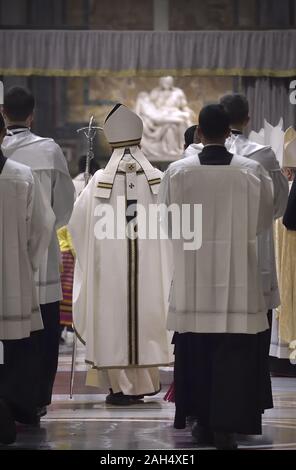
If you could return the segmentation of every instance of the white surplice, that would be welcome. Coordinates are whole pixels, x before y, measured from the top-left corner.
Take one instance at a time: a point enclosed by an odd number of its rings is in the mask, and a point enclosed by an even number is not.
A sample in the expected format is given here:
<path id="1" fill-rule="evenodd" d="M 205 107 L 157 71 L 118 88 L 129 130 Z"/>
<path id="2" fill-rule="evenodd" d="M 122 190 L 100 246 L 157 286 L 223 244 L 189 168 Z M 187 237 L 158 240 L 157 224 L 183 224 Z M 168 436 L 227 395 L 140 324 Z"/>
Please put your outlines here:
<path id="1" fill-rule="evenodd" d="M 59 246 L 56 233 L 57 229 L 67 224 L 70 218 L 72 212 L 74 200 L 74 186 L 69 174 L 66 161 L 61 149 L 53 139 L 40 137 L 35 135 L 28 129 L 13 129 L 12 134 L 4 138 L 2 147 L 3 153 L 6 157 L 30 167 L 38 177 L 45 195 L 53 210 L 56 217 L 55 229 L 53 231 L 51 241 L 48 249 L 44 254 L 40 268 L 35 276 L 36 284 L 38 288 L 39 304 L 45 304 L 55 302 L 62 299 L 62 293 L 60 279 L 60 255 Z"/>
<path id="2" fill-rule="evenodd" d="M 232 135 L 226 142 L 226 146 L 229 152 L 249 158 L 260 163 L 269 174 L 273 182 L 274 192 L 274 219 L 282 217 L 286 208 L 288 197 L 288 182 L 286 178 L 282 173 L 274 152 L 269 146 L 264 146 L 249 140 L 243 135 Z M 276 269 L 273 233 L 273 224 L 271 223 L 270 227 L 263 233 L 258 236 L 258 257 L 263 283 L 264 295 L 266 303 L 266 310 L 277 307 L 280 303 L 280 297 L 279 293 Z"/>
<path id="3" fill-rule="evenodd" d="M 55 221 L 55 216 L 42 191 L 38 178 L 33 176 L 30 168 L 8 159 L 5 164 L 0 177 L 0 266 L 0 340 L 20 339 L 29 337 L 31 332 L 42 329 L 43 327 L 34 279 L 34 273 L 39 267 L 50 242 Z"/>
<path id="4" fill-rule="evenodd" d="M 173 240 L 175 273 L 170 296 L 170 304 L 168 318 L 168 329 L 176 332 L 217 333 L 240 333 L 255 334 L 268 328 L 266 310 L 258 267 L 256 238 L 258 233 L 266 229 L 272 219 L 273 211 L 272 181 L 258 163 L 245 158 L 234 155 L 230 165 L 220 166 L 201 165 L 197 154 L 173 163 L 166 172 L 159 191 L 159 202 L 167 204 L 202 204 L 202 227 L 196 227 L 203 232 L 202 247 L 198 250 L 184 251 L 184 240 Z"/>
<path id="5" fill-rule="evenodd" d="M 75 189 L 76 194 L 76 198 L 80 195 L 83 190 L 85 186 L 85 180 L 84 173 L 79 173 L 74 179 L 73 177 L 73 182 Z"/>
<path id="6" fill-rule="evenodd" d="M 125 235 L 126 225 L 125 215 L 127 200 L 134 200 L 146 209 L 151 205 L 156 205 L 157 193 L 162 173 L 151 166 L 138 147 L 131 147 L 130 152 L 135 158 L 123 155 L 124 149 L 115 150 L 106 168 L 97 172 L 76 201 L 69 227 L 77 257 L 74 280 L 73 299 L 73 314 L 75 329 L 86 345 L 86 361 L 97 369 L 110 370 L 109 379 L 114 392 L 118 391 L 115 383 L 120 382 L 120 391 L 132 395 L 156 391 L 159 380 L 149 373 L 149 368 L 170 364 L 173 359 L 169 336 L 166 330 L 166 317 L 168 306 L 168 294 L 172 275 L 166 253 L 160 248 L 168 241 L 156 239 L 143 239 L 129 240 Z M 108 239 L 97 239 L 93 233 L 100 222 L 99 209 L 114 209 L 115 219 L 115 228 L 119 229 L 122 238 Z M 147 372 L 147 379 L 143 387 L 144 367 Z M 107 216 L 108 223 L 113 219 L 111 214 Z M 122 205 L 117 206 L 119 197 Z"/>

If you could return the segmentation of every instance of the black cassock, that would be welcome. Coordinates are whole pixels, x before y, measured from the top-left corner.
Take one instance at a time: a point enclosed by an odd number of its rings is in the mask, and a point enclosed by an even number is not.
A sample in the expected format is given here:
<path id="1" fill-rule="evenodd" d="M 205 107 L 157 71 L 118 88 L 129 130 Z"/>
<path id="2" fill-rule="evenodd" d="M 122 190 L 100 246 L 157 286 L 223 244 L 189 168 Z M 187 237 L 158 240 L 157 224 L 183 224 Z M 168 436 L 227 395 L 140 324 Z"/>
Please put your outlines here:
<path id="1" fill-rule="evenodd" d="M 210 428 L 214 431 L 229 432 L 247 434 L 261 434 L 261 420 L 264 410 L 273 407 L 271 384 L 269 369 L 269 354 L 270 330 L 255 334 L 201 333 L 175 333 L 173 340 L 175 347 L 175 365 L 174 370 L 175 400 L 176 410 L 174 427 L 183 429 L 186 425 L 186 418 L 190 416 L 196 418 L 199 424 Z M 198 156 L 201 164 L 214 165 L 227 165 L 231 163 L 232 155 L 224 148 L 220 146 L 208 146 Z"/>

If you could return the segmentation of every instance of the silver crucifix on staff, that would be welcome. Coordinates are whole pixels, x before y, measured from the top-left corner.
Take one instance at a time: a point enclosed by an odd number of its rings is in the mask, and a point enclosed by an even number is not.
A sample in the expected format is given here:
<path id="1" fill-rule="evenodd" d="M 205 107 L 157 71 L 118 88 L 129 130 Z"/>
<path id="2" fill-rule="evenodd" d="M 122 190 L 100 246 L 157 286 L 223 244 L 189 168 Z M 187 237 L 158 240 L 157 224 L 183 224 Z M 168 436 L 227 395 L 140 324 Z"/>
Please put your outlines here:
<path id="1" fill-rule="evenodd" d="M 97 130 L 104 130 L 100 127 L 92 125 L 95 121 L 93 116 L 91 116 L 88 126 L 78 129 L 77 132 L 83 132 L 87 140 L 88 146 L 86 161 L 85 174 L 84 172 L 85 188 L 90 180 L 90 162 L 94 157 L 93 146 L 93 142 L 97 132 Z M 77 340 L 76 331 L 74 327 L 74 337 L 72 353 L 71 373 L 70 386 L 70 398 L 74 397 L 73 396 L 73 392 L 75 372 L 76 359 L 77 347 Z"/>
<path id="2" fill-rule="evenodd" d="M 88 125 L 89 126 L 78 129 L 77 132 L 83 132 L 87 140 L 88 146 L 88 148 L 86 160 L 86 166 L 84 175 L 85 181 L 85 185 L 86 187 L 88 183 L 90 178 L 90 163 L 91 161 L 94 157 L 93 146 L 93 142 L 97 132 L 97 130 L 103 130 L 102 127 L 98 127 L 93 125 L 94 121 L 94 117 L 92 115 L 91 117 Z"/>

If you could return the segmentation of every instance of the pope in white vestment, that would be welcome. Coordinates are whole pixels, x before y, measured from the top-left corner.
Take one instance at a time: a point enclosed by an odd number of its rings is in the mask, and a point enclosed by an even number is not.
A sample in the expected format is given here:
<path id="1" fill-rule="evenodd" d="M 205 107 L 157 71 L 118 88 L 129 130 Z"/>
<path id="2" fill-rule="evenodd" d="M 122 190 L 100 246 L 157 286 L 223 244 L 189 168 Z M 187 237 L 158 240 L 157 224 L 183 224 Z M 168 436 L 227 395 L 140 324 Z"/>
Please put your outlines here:
<path id="1" fill-rule="evenodd" d="M 158 367 L 172 363 L 170 339 L 166 330 L 166 319 L 171 273 L 165 250 L 160 249 L 168 242 L 164 240 L 127 236 L 126 229 L 132 234 L 141 231 L 143 210 L 148 212 L 150 207 L 156 207 L 158 189 L 162 176 L 160 171 L 152 167 L 139 148 L 143 127 L 141 119 L 123 105 L 117 105 L 106 118 L 103 130 L 114 151 L 105 169 L 97 171 L 76 202 L 69 227 L 77 257 L 74 280 L 73 306 L 74 324 L 77 334 L 86 345 L 86 362 L 93 366 L 88 377 L 88 384 L 106 385 L 112 390 L 109 402 L 115 404 L 112 398 L 115 394 L 133 397 L 156 393 L 160 389 Z M 128 400 L 119 403 L 129 404 Z"/>

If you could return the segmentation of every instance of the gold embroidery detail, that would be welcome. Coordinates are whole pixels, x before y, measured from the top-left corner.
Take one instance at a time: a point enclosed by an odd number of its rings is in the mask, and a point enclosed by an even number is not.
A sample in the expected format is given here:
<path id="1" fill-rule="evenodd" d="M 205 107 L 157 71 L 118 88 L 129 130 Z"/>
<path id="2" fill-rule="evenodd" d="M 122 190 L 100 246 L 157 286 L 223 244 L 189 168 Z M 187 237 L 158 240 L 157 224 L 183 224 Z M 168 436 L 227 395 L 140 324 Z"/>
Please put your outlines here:
<path id="1" fill-rule="evenodd" d="M 154 185 L 159 184 L 161 183 L 161 179 L 159 178 L 151 180 L 148 181 L 150 186 Z"/>
<path id="2" fill-rule="evenodd" d="M 97 188 L 112 189 L 113 185 L 114 184 L 100 182 L 97 184 Z"/>

